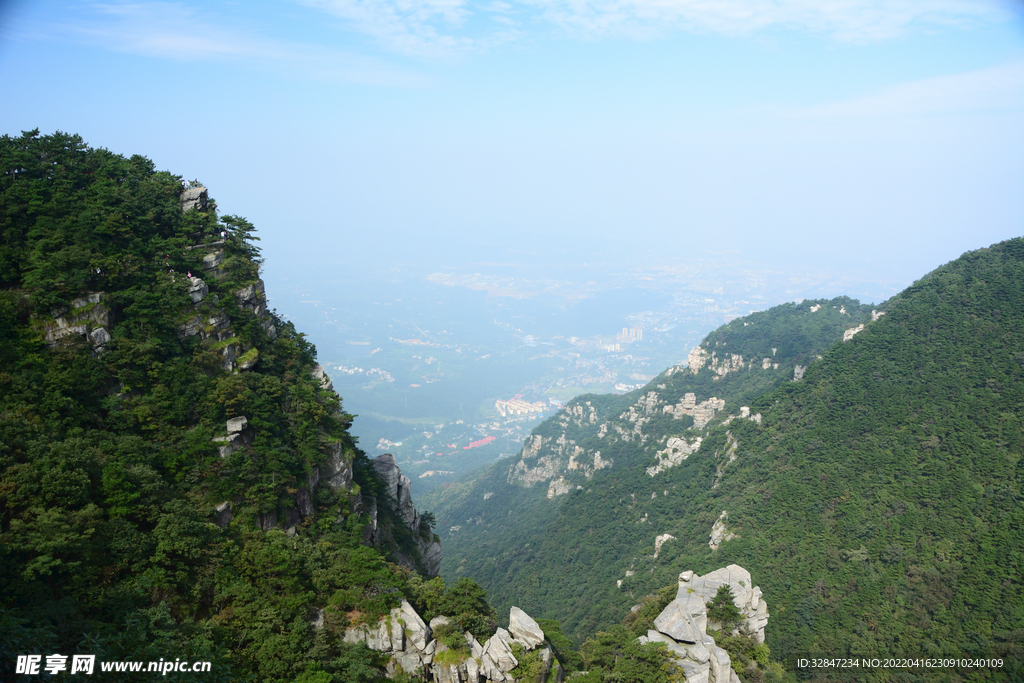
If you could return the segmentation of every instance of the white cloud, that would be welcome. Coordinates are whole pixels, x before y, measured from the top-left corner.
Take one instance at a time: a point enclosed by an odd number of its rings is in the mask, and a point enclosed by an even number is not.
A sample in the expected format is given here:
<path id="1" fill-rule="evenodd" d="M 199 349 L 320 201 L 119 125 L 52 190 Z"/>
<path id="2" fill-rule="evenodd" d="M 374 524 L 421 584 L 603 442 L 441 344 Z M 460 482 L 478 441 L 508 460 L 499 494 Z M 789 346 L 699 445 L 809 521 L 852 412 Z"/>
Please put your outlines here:
<path id="1" fill-rule="evenodd" d="M 91 5 L 88 12 L 74 20 L 24 27 L 22 37 L 40 40 L 67 40 L 100 46 L 110 50 L 143 56 L 186 62 L 200 62 L 234 60 L 258 69 L 278 71 L 320 79 L 400 85 L 422 85 L 422 77 L 357 53 L 324 46 L 281 41 L 230 26 L 228 21 L 213 15 L 199 12 L 181 3 L 149 2 L 137 3 Z"/>
<path id="2" fill-rule="evenodd" d="M 1005 0 L 477 0 L 294 0 L 342 19 L 349 29 L 373 37 L 387 49 L 410 55 L 433 55 L 469 51 L 524 37 L 525 33 L 499 28 L 500 16 L 514 15 L 517 25 L 552 26 L 577 38 L 596 39 L 608 36 L 648 37 L 678 31 L 714 33 L 740 37 L 771 29 L 797 30 L 826 36 L 841 42 L 874 42 L 896 37 L 914 28 L 965 25 L 1009 19 L 1013 13 Z M 487 13 L 492 24 L 473 23 Z"/>
<path id="3" fill-rule="evenodd" d="M 962 25 L 973 22 L 1006 19 L 1011 15 L 1009 9 L 995 0 L 522 0 L 539 9 L 548 20 L 577 35 L 593 38 L 611 34 L 652 34 L 675 30 L 719 33 L 729 35 L 747 35 L 772 28 L 786 28 L 827 35 L 841 41 L 878 41 L 899 35 L 916 25 Z"/>
<path id="4" fill-rule="evenodd" d="M 374 37 L 387 48 L 404 54 L 417 55 L 435 55 L 468 50 L 477 46 L 477 40 L 455 34 L 465 23 L 469 15 L 465 0 L 300 0 L 304 5 L 322 10 L 345 21 L 356 31 Z"/>

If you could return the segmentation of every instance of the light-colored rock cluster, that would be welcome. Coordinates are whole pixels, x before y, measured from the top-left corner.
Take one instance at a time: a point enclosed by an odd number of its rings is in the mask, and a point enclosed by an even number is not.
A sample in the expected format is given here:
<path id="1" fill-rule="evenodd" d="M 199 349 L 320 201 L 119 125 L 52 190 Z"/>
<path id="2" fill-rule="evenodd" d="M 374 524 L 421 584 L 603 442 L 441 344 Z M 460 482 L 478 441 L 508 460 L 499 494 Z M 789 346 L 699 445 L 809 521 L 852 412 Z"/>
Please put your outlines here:
<path id="1" fill-rule="evenodd" d="M 845 330 L 843 334 L 843 342 L 846 342 L 850 340 L 857 334 L 864 329 L 864 325 L 861 324 L 855 327 Z"/>
<path id="2" fill-rule="evenodd" d="M 688 353 L 688 367 L 693 374 L 697 374 L 702 368 L 707 367 L 716 372 L 716 379 L 723 377 L 730 372 L 741 370 L 747 366 L 742 355 L 737 354 L 725 353 L 722 358 L 717 357 L 717 352 L 706 350 L 699 346 Z"/>
<path id="3" fill-rule="evenodd" d="M 529 488 L 540 482 L 550 480 L 572 472 L 581 474 L 588 479 L 598 470 L 613 467 L 613 461 L 602 457 L 599 450 L 589 453 L 564 434 L 555 439 L 534 435 L 526 439 L 520 458 L 509 471 L 508 482 Z M 557 484 L 553 489 L 549 483 L 550 498 L 561 494 L 553 492 L 561 489 Z"/>
<path id="4" fill-rule="evenodd" d="M 763 629 L 768 617 L 767 608 L 762 599 L 760 588 L 751 588 L 750 573 L 737 565 L 731 565 L 702 577 L 695 575 L 691 570 L 681 573 L 676 597 L 655 620 L 653 629 L 639 639 L 643 643 L 651 642 L 664 643 L 668 649 L 674 663 L 683 673 L 686 683 L 739 683 L 739 678 L 732 669 L 729 654 L 716 645 L 714 640 L 707 632 L 708 627 L 717 628 L 714 623 L 709 624 L 707 616 L 707 603 L 714 599 L 719 586 L 727 584 L 733 589 L 734 600 L 743 618 L 739 632 L 763 643 Z"/>
<path id="5" fill-rule="evenodd" d="M 733 420 L 748 420 L 760 424 L 762 420 L 762 415 L 759 413 L 751 413 L 749 406 L 741 406 L 739 414 L 730 415 L 723 420 L 721 424 L 726 425 L 730 424 Z"/>
<path id="6" fill-rule="evenodd" d="M 713 524 L 710 534 L 709 546 L 712 550 L 716 550 L 723 542 L 736 538 L 736 534 L 728 530 L 727 525 L 728 516 L 727 511 L 723 510 L 720 516 Z"/>
<path id="7" fill-rule="evenodd" d="M 693 416 L 695 429 L 703 429 L 715 417 L 716 413 L 724 409 L 725 401 L 714 396 L 697 404 L 695 393 L 685 393 L 682 401 L 674 405 L 666 405 L 662 407 L 662 412 L 672 414 L 677 420 L 684 415 Z"/>
<path id="8" fill-rule="evenodd" d="M 550 499 L 560 495 L 565 495 L 572 489 L 571 485 L 566 481 L 564 477 L 560 477 L 551 480 L 546 497 Z"/>
<path id="9" fill-rule="evenodd" d="M 656 537 L 655 542 L 655 549 L 654 558 L 656 559 L 660 553 L 662 546 L 667 542 L 673 540 L 677 538 L 669 534 L 663 534 Z"/>
<path id="10" fill-rule="evenodd" d="M 248 424 L 247 417 L 240 416 L 227 420 L 226 425 L 227 436 L 214 437 L 211 441 L 224 444 L 219 447 L 219 456 L 222 458 L 228 458 L 235 452 L 247 445 L 251 444 L 251 435 L 244 433 Z"/>
<path id="11" fill-rule="evenodd" d="M 698 450 L 703 440 L 701 436 L 690 440 L 678 437 L 669 437 L 665 449 L 656 453 L 657 464 L 646 469 L 647 475 L 653 477 L 657 474 L 681 463 Z"/>
<path id="12" fill-rule="evenodd" d="M 499 627 L 496 633 L 481 645 L 468 630 L 463 635 L 468 651 L 461 661 L 452 664 L 451 657 L 445 657 L 446 664 L 438 663 L 439 655 L 450 648 L 433 637 L 436 630 L 450 623 L 448 617 L 438 616 L 426 624 L 409 603 L 403 600 L 401 605 L 375 625 L 361 625 L 347 629 L 344 638 L 347 643 L 365 643 L 368 648 L 391 655 L 386 669 L 390 678 L 400 670 L 433 683 L 511 683 L 515 680 L 510 672 L 520 664 L 513 651 L 516 644 L 521 645 L 525 653 L 538 649 L 544 668 L 538 683 L 562 680 L 563 671 L 545 641 L 545 636 L 536 621 L 517 607 L 511 607 L 508 630 Z"/>
<path id="13" fill-rule="evenodd" d="M 738 565 L 733 564 L 713 571 L 702 577 L 695 575 L 687 582 L 687 590 L 692 590 L 706 603 L 713 600 L 721 586 L 728 584 L 734 597 L 734 603 L 742 615 L 737 633 L 750 637 L 758 643 L 763 643 L 765 639 L 765 628 L 770 616 L 760 588 L 754 586 L 749 572 Z M 720 629 L 721 625 L 711 622 L 710 627 L 715 630 Z"/>
<path id="14" fill-rule="evenodd" d="M 60 340 L 70 335 L 82 335 L 92 344 L 94 353 L 99 354 L 103 352 L 111 338 L 107 328 L 111 327 L 112 319 L 109 310 L 103 302 L 106 293 L 100 292 L 93 292 L 73 300 L 69 309 L 59 309 L 51 312 L 51 320 L 43 320 L 43 332 L 44 340 L 50 348 L 55 347 Z"/>

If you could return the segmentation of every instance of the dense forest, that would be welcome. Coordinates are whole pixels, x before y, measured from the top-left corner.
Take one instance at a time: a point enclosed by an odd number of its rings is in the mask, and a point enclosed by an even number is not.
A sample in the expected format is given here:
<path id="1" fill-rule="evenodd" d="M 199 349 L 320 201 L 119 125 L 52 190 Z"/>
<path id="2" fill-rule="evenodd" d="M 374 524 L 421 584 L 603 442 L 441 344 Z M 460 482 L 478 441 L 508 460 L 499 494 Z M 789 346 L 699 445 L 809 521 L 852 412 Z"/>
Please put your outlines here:
<path id="1" fill-rule="evenodd" d="M 999 657 L 1005 668 L 904 674 L 925 680 L 1017 680 L 1024 675 L 1024 493 L 1024 431 L 1024 240 L 1016 239 L 965 255 L 933 272 L 871 314 L 849 302 L 802 302 L 734 321 L 709 336 L 689 368 L 668 370 L 640 391 L 621 397 L 582 396 L 536 430 L 519 458 L 427 495 L 445 531 L 445 576 L 480 576 L 498 607 L 512 600 L 541 616 L 558 616 L 577 640 L 617 622 L 630 605 L 669 583 L 681 569 L 705 571 L 734 562 L 750 570 L 773 610 L 766 636 L 774 657 L 843 656 Z M 851 314 L 847 334 L 833 327 L 826 348 L 790 316 L 833 315 L 843 307 Z M 698 403 L 717 395 L 725 404 L 701 430 L 673 405 L 683 392 L 693 392 Z M 693 453 L 662 470 L 668 438 L 685 439 Z M 597 449 L 614 464 L 581 474 L 579 467 Z M 773 363 L 785 349 L 788 373 L 771 381 Z M 789 347 L 758 330 L 799 333 Z M 888 680 L 886 672 L 847 674 L 850 680 Z M 733 359 L 711 366 L 709 350 L 723 361 L 726 350 L 744 357 L 743 366 Z M 665 533 L 673 537 L 656 551 L 655 538 Z M 708 542 L 718 521 L 718 542 Z M 569 486 L 553 487 L 560 476 Z"/>
<path id="2" fill-rule="evenodd" d="M 663 371 L 643 389 L 621 395 L 585 395 L 572 400 L 563 413 L 538 426 L 532 433 L 544 439 L 536 453 L 522 453 L 518 459 L 500 462 L 453 485 L 433 491 L 423 497 L 439 517 L 446 550 L 441 572 L 449 577 L 465 575 L 479 577 L 498 607 L 520 601 L 542 615 L 560 619 L 567 633 L 579 640 L 617 621 L 645 592 L 670 583 L 683 567 L 653 558 L 655 538 L 662 533 L 705 540 L 715 518 L 702 515 L 679 524 L 680 490 L 695 472 L 696 457 L 649 477 L 645 473 L 671 436 L 710 439 L 709 446 L 723 435 L 713 427 L 763 394 L 792 381 L 795 373 L 821 358 L 846 330 L 871 321 L 873 308 L 845 297 L 781 305 L 731 322 L 708 335 L 700 346 L 733 364 L 732 354 L 743 357 L 743 367 L 721 374 L 709 366 L 694 374 L 685 367 Z M 555 461 L 552 476 L 564 480 L 575 494 L 554 497 L 546 480 L 527 487 L 514 476 L 521 461 L 528 469 L 548 457 Z M 696 402 L 722 399 L 709 425 L 696 425 L 692 415 L 665 412 L 663 407 L 677 404 L 690 392 Z M 580 448 L 586 458 L 597 451 L 613 465 L 598 472 L 570 468 L 565 457 L 558 454 L 562 440 Z M 585 539 L 577 537 L 576 515 L 592 520 Z M 631 433 L 637 426 L 636 406 L 641 405 L 640 440 L 616 431 Z M 657 406 L 651 411 L 650 392 L 657 393 Z M 622 578 L 625 591 L 615 584 Z"/>
<path id="3" fill-rule="evenodd" d="M 141 156 L 126 157 L 86 146 L 77 135 L 32 133 L 0 138 L 0 579 L 0 679 L 14 680 L 15 655 L 29 653 L 94 653 L 102 660 L 151 660 L 167 657 L 213 662 L 203 681 L 362 681 L 382 678 L 383 657 L 363 647 L 340 642 L 346 626 L 374 621 L 405 598 L 420 609 L 494 620 L 482 592 L 469 578 L 447 588 L 416 573 L 416 550 L 375 472 L 348 432 L 351 417 L 316 371 L 316 349 L 295 327 L 265 309 L 254 228 L 240 216 L 218 216 L 214 202 Z M 378 519 L 374 548 L 367 545 L 368 500 Z M 348 479 L 339 486 L 315 485 L 322 471 Z M 173 671 L 167 680 L 194 680 Z"/>

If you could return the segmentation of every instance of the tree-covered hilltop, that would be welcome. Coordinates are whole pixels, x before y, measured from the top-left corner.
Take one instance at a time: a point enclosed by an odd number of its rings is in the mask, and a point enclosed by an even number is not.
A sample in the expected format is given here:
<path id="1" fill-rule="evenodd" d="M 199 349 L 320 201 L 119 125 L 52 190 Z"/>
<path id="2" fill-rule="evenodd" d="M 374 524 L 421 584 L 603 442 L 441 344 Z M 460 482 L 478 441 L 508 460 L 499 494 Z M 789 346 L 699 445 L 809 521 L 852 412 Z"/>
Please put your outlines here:
<path id="1" fill-rule="evenodd" d="M 562 411 L 534 429 L 519 457 L 501 461 L 454 484 L 437 489 L 423 496 L 438 516 L 446 549 L 441 571 L 448 577 L 467 575 L 480 578 L 498 607 L 519 603 L 543 616 L 562 620 L 567 632 L 579 640 L 618 621 L 642 593 L 616 588 L 616 581 L 638 572 L 644 556 L 651 556 L 663 521 L 675 517 L 677 485 L 688 478 L 695 461 L 685 462 L 704 440 L 715 439 L 715 425 L 740 415 L 758 396 L 791 382 L 843 338 L 845 332 L 871 322 L 873 308 L 845 297 L 785 304 L 732 321 L 708 335 L 690 356 L 690 366 L 670 367 L 642 389 L 623 395 L 585 395 L 572 400 Z M 585 540 L 552 533 L 553 525 L 565 524 L 564 532 L 572 536 L 579 523 L 574 514 L 592 521 Z M 651 585 L 671 582 L 673 569 L 667 566 Z M 634 517 L 623 511 L 641 507 L 645 512 Z M 700 532 L 706 537 L 714 519 L 710 519 Z M 562 507 L 570 505 L 575 513 L 568 516 Z"/>
<path id="2" fill-rule="evenodd" d="M 0 678 L 13 681 L 16 654 L 93 653 L 101 660 L 212 660 L 209 681 L 363 681 L 381 678 L 385 659 L 363 647 L 342 642 L 346 627 L 375 621 L 406 598 L 420 610 L 454 608 L 468 594 L 485 628 L 494 615 L 470 579 L 449 588 L 423 579 L 408 566 L 423 568 L 420 551 L 433 543 L 430 519 L 389 498 L 389 484 L 356 446 L 339 398 L 315 362 L 316 351 L 303 335 L 266 308 L 252 226 L 240 217 L 219 215 L 204 190 L 154 168 L 152 161 L 88 147 L 77 135 L 32 133 L 0 138 L 0 568 Z"/>
<path id="3" fill-rule="evenodd" d="M 430 497 L 443 526 L 459 527 L 447 535 L 444 574 L 480 576 L 499 608 L 511 600 L 541 617 L 558 616 L 578 641 L 611 625 L 634 603 L 668 583 L 681 567 L 701 571 L 735 562 L 755 574 L 774 610 L 767 638 L 773 657 L 899 654 L 927 657 L 998 657 L 1006 663 L 1001 671 L 960 670 L 952 680 L 1016 680 L 1024 676 L 1024 462 L 1024 351 L 1024 239 L 1016 239 L 965 255 L 931 273 L 883 306 L 884 317 L 858 307 L 850 326 L 825 349 L 780 361 L 786 380 L 752 387 L 788 346 L 772 341 L 775 357 L 727 335 L 756 328 L 754 316 L 734 321 L 706 339 L 687 367 L 669 369 L 641 391 L 626 397 L 582 397 L 536 430 L 519 457 Z M 782 315 L 835 315 L 848 302 L 805 302 L 778 309 Z M 850 680 L 888 680 L 885 673 L 857 671 Z M 906 672 L 907 679 L 932 681 L 934 672 Z M 778 329 L 802 332 L 791 320 Z"/>

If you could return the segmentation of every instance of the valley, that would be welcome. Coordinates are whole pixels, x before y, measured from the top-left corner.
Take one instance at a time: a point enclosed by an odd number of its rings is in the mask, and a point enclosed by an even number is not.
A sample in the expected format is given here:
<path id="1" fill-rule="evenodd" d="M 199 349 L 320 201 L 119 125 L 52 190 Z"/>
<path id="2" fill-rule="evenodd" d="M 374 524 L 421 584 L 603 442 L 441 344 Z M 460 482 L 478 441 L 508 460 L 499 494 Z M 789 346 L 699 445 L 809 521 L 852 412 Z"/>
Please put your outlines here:
<path id="1" fill-rule="evenodd" d="M 363 271 L 343 278 L 331 271 L 311 272 L 306 280 L 274 279 L 274 268 L 266 268 L 274 293 L 269 302 L 316 340 L 320 361 L 351 412 L 360 416 L 353 428 L 361 447 L 371 454 L 391 452 L 411 478 L 417 495 L 454 480 L 478 468 L 518 452 L 531 430 L 573 398 L 584 393 L 625 393 L 642 387 L 666 367 L 686 361 L 686 353 L 717 325 L 786 300 L 798 299 L 822 290 L 862 292 L 879 300 L 893 294 L 896 284 L 847 273 L 838 277 L 815 271 L 783 273 L 737 265 L 711 255 L 688 265 L 583 266 L 567 269 L 543 263 L 479 264 L 480 272 L 428 272 L 414 265 Z M 555 281 L 544 276 L 557 269 L 564 277 Z"/>

